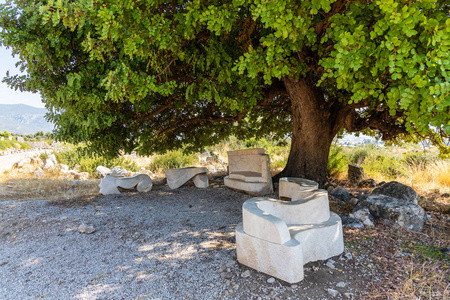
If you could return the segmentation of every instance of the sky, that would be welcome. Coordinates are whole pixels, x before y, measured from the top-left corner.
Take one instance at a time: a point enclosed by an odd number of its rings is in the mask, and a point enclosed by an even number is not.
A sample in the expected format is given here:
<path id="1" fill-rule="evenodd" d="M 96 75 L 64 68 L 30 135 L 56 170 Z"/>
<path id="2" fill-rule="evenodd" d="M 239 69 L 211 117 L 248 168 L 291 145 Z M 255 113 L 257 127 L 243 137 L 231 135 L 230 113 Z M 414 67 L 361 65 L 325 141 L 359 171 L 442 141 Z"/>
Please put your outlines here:
<path id="1" fill-rule="evenodd" d="M 41 108 L 45 106 L 41 101 L 40 95 L 27 92 L 20 92 L 18 89 L 17 91 L 8 87 L 6 83 L 0 82 L 0 104 L 24 104 Z M 2 80 L 6 76 L 6 72 L 9 70 L 11 74 L 20 74 L 20 70 L 14 66 L 17 61 L 17 58 L 13 58 L 11 53 L 11 49 L 7 49 L 4 47 L 0 47 L 0 79 Z"/>
<path id="2" fill-rule="evenodd" d="M 42 103 L 40 95 L 26 92 L 15 91 L 15 90 L 8 87 L 6 83 L 1 82 L 6 75 L 6 73 L 9 69 L 11 75 L 16 74 L 20 74 L 20 70 L 15 67 L 15 63 L 19 60 L 12 57 L 11 49 L 7 49 L 4 47 L 0 47 L 0 104 L 24 104 L 36 107 L 44 108 L 44 104 Z M 0 4 L 5 3 L 5 0 L 0 0 Z"/>

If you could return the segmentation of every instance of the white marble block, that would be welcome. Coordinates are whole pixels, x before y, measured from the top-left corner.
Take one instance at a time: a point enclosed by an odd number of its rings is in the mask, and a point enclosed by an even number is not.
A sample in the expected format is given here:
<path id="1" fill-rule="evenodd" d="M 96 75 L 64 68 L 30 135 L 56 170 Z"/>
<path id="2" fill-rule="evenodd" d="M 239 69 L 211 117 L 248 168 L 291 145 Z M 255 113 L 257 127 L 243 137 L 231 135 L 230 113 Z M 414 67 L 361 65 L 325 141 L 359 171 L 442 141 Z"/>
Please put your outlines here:
<path id="1" fill-rule="evenodd" d="M 228 159 L 229 175 L 224 178 L 224 184 L 233 189 L 244 191 L 253 195 L 264 195 L 273 193 L 272 178 L 270 168 L 270 161 L 269 156 L 265 153 L 264 149 L 258 148 L 253 149 L 249 149 L 233 151 L 228 151 Z"/>
<path id="2" fill-rule="evenodd" d="M 118 187 L 125 189 L 131 189 L 136 188 L 138 192 L 149 192 L 152 188 L 152 180 L 148 175 L 144 174 L 140 174 L 130 177 L 124 177 L 118 178 L 113 176 L 107 175 L 102 179 L 99 185 L 100 189 L 100 193 L 104 195 L 113 194 L 120 194 Z"/>
<path id="3" fill-rule="evenodd" d="M 324 190 L 317 189 L 317 183 L 295 178 L 284 178 L 280 183 L 280 191 L 283 182 L 289 183 L 283 189 L 283 194 L 293 201 L 285 201 L 263 197 L 258 197 L 247 200 L 243 205 L 243 222 L 237 226 L 236 235 L 237 259 L 241 263 L 262 272 L 290 283 L 300 282 L 303 278 L 303 265 L 311 261 L 323 260 L 341 254 L 344 249 L 341 218 L 336 214 L 329 211 L 328 193 Z M 297 187 L 291 186 L 296 183 Z"/>
<path id="4" fill-rule="evenodd" d="M 171 189 L 176 189 L 180 187 L 188 181 L 192 179 L 194 183 L 197 188 L 207 188 L 209 184 L 207 173 L 207 167 L 187 167 L 185 168 L 170 169 L 165 172 L 168 185 Z"/>

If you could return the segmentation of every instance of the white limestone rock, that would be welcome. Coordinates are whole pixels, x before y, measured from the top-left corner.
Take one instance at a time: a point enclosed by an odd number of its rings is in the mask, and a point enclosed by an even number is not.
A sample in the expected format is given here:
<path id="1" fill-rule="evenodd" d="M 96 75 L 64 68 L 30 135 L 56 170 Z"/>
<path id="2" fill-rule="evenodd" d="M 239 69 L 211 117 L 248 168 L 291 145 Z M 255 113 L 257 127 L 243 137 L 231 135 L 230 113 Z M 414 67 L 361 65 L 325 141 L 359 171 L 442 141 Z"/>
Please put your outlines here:
<path id="1" fill-rule="evenodd" d="M 125 189 L 131 189 L 136 188 L 138 192 L 149 192 L 152 188 L 152 180 L 148 175 L 144 174 L 140 174 L 132 177 L 121 178 L 117 178 L 109 175 L 106 175 L 101 181 L 99 185 L 100 189 L 100 193 L 104 195 L 115 194 L 120 194 L 118 187 Z"/>
<path id="2" fill-rule="evenodd" d="M 208 188 L 209 184 L 207 173 L 207 167 L 187 167 L 185 168 L 170 169 L 165 172 L 168 186 L 172 189 L 176 189 L 180 187 L 193 178 L 194 185 L 198 188 Z"/>

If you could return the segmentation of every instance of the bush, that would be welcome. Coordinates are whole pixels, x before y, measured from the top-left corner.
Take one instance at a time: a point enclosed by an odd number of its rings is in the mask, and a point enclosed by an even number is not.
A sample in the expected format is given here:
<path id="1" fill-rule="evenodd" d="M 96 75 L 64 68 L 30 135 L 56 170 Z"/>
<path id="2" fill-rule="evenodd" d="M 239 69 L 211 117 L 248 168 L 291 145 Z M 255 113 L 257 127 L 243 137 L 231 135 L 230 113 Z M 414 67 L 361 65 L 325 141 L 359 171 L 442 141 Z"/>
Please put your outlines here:
<path id="1" fill-rule="evenodd" d="M 198 159 L 193 155 L 186 155 L 181 151 L 172 151 L 162 155 L 155 155 L 154 159 L 150 165 L 149 164 L 149 169 L 153 171 L 164 171 L 169 169 L 187 167 L 196 165 Z"/>
<path id="2" fill-rule="evenodd" d="M 31 147 L 28 143 L 24 143 L 11 140 L 5 140 L 1 141 L 0 139 L 0 150 L 4 150 L 12 148 L 19 149 L 31 149 Z"/>
<path id="3" fill-rule="evenodd" d="M 338 146 L 332 145 L 329 155 L 327 168 L 328 176 L 332 177 L 336 177 L 340 174 L 344 173 L 347 170 L 348 166 L 348 159 L 344 152 L 342 148 Z"/>
<path id="4" fill-rule="evenodd" d="M 109 158 L 93 153 L 84 145 L 80 145 L 75 147 L 68 147 L 67 150 L 54 153 L 58 162 L 64 164 L 68 165 L 72 169 L 77 169 L 81 172 L 88 172 L 90 175 L 95 176 L 95 169 L 100 165 L 104 166 L 108 168 L 112 168 L 118 166 L 130 171 L 136 172 L 139 168 L 136 163 L 122 156 L 115 158 Z M 49 156 L 43 153 L 40 157 L 44 160 Z"/>
<path id="5" fill-rule="evenodd" d="M 428 153 L 422 152 L 416 152 L 414 153 L 409 153 L 405 155 L 403 160 L 405 164 L 409 167 L 421 169 L 424 169 L 431 164 L 432 164 L 438 161 L 439 159 L 438 155 L 434 153 L 426 152 Z"/>

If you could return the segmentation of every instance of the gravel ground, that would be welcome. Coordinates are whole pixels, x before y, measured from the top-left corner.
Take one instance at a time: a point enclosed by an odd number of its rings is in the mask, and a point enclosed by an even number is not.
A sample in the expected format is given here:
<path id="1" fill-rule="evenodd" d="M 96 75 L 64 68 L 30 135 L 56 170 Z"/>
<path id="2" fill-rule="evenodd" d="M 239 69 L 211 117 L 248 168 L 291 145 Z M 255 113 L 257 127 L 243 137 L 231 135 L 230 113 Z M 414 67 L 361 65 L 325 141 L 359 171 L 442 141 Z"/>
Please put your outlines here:
<path id="1" fill-rule="evenodd" d="M 328 261 L 310 263 L 305 266 L 305 279 L 300 283 L 291 285 L 239 264 L 236 260 L 234 231 L 236 226 L 241 220 L 241 205 L 251 196 L 221 187 L 217 188 L 198 189 L 192 186 L 186 186 L 176 190 L 170 190 L 165 186 L 156 186 L 151 192 L 142 194 L 129 192 L 119 195 L 99 196 L 94 203 L 84 206 L 72 206 L 40 200 L 24 201 L 0 201 L 0 299 L 222 299 L 359 299 L 372 280 L 372 275 L 355 256 L 347 252 Z M 77 229 L 82 223 L 94 226 L 95 232 L 91 234 L 82 233 Z"/>

